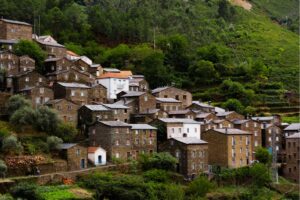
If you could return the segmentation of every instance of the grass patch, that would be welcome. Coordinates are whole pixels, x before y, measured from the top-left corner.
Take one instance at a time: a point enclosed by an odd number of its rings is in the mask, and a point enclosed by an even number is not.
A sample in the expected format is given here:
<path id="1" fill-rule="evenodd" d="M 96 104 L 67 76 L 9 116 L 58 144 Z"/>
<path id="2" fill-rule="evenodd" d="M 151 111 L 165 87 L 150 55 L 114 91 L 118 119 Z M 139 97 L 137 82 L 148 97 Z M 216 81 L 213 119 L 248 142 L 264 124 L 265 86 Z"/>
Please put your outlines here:
<path id="1" fill-rule="evenodd" d="M 299 123 L 300 121 L 300 116 L 298 115 L 296 116 L 284 116 L 282 117 L 282 121 L 286 123 Z"/>

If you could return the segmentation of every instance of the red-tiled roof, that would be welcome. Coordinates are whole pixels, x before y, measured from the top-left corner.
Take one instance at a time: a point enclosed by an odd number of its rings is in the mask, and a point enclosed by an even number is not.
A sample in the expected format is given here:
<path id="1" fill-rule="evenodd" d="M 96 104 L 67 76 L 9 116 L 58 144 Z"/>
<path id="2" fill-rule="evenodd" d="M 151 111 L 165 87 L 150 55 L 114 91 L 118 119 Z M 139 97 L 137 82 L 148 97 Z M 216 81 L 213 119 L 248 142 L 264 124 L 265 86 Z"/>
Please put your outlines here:
<path id="1" fill-rule="evenodd" d="M 121 71 L 118 73 L 113 73 L 111 72 L 105 73 L 98 77 L 101 78 L 127 78 L 132 75 L 132 72 L 130 71 Z"/>
<path id="2" fill-rule="evenodd" d="M 100 148 L 98 147 L 88 147 L 88 153 L 95 153 L 97 150 L 98 149 Z"/>

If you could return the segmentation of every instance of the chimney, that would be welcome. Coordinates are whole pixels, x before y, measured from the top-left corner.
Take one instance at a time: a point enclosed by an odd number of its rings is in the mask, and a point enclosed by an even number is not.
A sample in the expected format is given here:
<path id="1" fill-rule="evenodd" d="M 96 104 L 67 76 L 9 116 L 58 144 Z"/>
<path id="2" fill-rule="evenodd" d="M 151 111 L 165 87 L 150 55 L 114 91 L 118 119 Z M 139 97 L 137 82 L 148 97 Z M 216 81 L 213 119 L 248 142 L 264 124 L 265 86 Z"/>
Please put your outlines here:
<path id="1" fill-rule="evenodd" d="M 266 128 L 267 123 L 265 122 L 263 122 L 263 129 L 267 129 Z"/>

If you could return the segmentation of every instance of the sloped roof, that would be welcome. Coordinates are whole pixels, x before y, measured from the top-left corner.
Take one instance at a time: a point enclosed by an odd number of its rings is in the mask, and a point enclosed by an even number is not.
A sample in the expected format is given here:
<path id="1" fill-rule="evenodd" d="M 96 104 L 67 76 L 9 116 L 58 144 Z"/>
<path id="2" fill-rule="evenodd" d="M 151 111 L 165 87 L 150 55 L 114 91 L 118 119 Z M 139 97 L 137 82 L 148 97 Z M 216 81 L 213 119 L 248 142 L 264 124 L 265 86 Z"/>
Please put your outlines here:
<path id="1" fill-rule="evenodd" d="M 195 104 L 201 107 L 208 108 L 214 108 L 214 107 L 208 104 L 202 102 L 196 101 L 192 101 L 192 104 Z"/>
<path id="2" fill-rule="evenodd" d="M 131 125 L 131 129 L 135 130 L 135 129 L 150 130 L 156 130 L 157 128 L 147 124 L 129 124 Z"/>
<path id="3" fill-rule="evenodd" d="M 226 112 L 221 112 L 216 114 L 216 116 L 221 117 L 222 116 L 226 116 L 233 113 L 235 111 L 228 111 Z"/>
<path id="4" fill-rule="evenodd" d="M 83 88 L 87 89 L 90 88 L 90 87 L 84 84 L 73 82 L 74 83 L 61 82 L 57 82 L 58 84 L 64 86 L 64 87 L 77 88 Z"/>
<path id="5" fill-rule="evenodd" d="M 157 96 L 156 100 L 160 102 L 171 103 L 180 103 L 182 102 L 173 98 L 158 98 Z"/>
<path id="6" fill-rule="evenodd" d="M 238 134 L 236 135 L 245 134 L 252 134 L 250 133 L 239 129 L 231 128 L 224 128 L 222 129 L 214 129 L 212 130 L 216 131 L 220 133 L 227 134 Z"/>
<path id="7" fill-rule="evenodd" d="M 300 132 L 296 133 L 295 133 L 286 137 L 286 138 L 291 139 L 293 138 L 298 139 L 300 138 Z"/>
<path id="8" fill-rule="evenodd" d="M 201 122 L 196 121 L 192 119 L 186 118 L 160 118 L 158 119 L 166 123 L 184 123 L 197 124 L 201 124 Z"/>
<path id="9" fill-rule="evenodd" d="M 165 87 L 160 87 L 153 90 L 152 89 L 152 94 L 160 92 L 171 87 L 167 86 L 163 86 Z"/>
<path id="10" fill-rule="evenodd" d="M 128 92 L 124 95 L 120 96 L 123 97 L 137 97 L 142 95 L 146 93 L 144 92 L 134 91 L 130 91 Z"/>
<path id="11" fill-rule="evenodd" d="M 120 121 L 99 121 L 99 122 L 108 126 L 115 127 L 130 127 L 132 126 L 124 122 Z"/>
<path id="12" fill-rule="evenodd" d="M 58 149 L 68 149 L 77 145 L 77 143 L 62 143 L 64 144 L 59 144 L 58 147 Z"/>
<path id="13" fill-rule="evenodd" d="M 105 73 L 99 76 L 100 79 L 109 78 L 114 78 L 125 79 L 130 78 L 128 77 L 132 75 L 132 72 L 130 71 L 121 71 L 117 73 L 111 72 Z"/>
<path id="14" fill-rule="evenodd" d="M 31 24 L 24 22 L 14 20 L 4 19 L 3 18 L 1 19 L 0 20 L 8 23 L 17 24 L 23 25 L 32 26 Z"/>
<path id="15" fill-rule="evenodd" d="M 79 57 L 79 55 L 72 51 L 68 50 L 66 51 L 67 55 Z"/>
<path id="16" fill-rule="evenodd" d="M 191 111 L 187 109 L 186 110 L 182 110 L 168 111 L 168 114 L 173 115 L 187 114 L 187 113 Z"/>
<path id="17" fill-rule="evenodd" d="M 272 116 L 268 116 L 264 117 L 252 117 L 253 120 L 258 121 L 269 121 L 274 119 L 274 117 Z"/>
<path id="18" fill-rule="evenodd" d="M 239 125 L 239 124 L 243 124 L 249 121 L 251 121 L 246 119 L 244 120 L 233 120 L 232 123 Z"/>
<path id="19" fill-rule="evenodd" d="M 102 105 L 111 109 L 127 109 L 130 108 L 126 106 L 121 104 L 102 104 Z"/>
<path id="20" fill-rule="evenodd" d="M 207 144 L 207 142 L 203 140 L 199 139 L 195 137 L 174 137 L 176 138 L 171 138 L 182 143 L 187 144 Z"/>
<path id="21" fill-rule="evenodd" d="M 284 129 L 285 131 L 294 130 L 300 130 L 300 123 L 293 123 L 291 124 Z"/>
<path id="22" fill-rule="evenodd" d="M 196 115 L 196 118 L 201 118 L 199 119 L 204 118 L 210 115 L 212 113 L 200 113 Z"/>
<path id="23" fill-rule="evenodd" d="M 102 105 L 84 105 L 84 106 L 93 111 L 108 111 L 111 110 L 106 107 Z"/>
<path id="24" fill-rule="evenodd" d="M 120 70 L 115 68 L 103 68 L 103 71 L 108 72 L 120 72 Z"/>
<path id="25" fill-rule="evenodd" d="M 106 150 L 100 147 L 88 147 L 87 150 L 88 148 L 88 153 L 94 153 L 99 149 L 106 151 Z"/>

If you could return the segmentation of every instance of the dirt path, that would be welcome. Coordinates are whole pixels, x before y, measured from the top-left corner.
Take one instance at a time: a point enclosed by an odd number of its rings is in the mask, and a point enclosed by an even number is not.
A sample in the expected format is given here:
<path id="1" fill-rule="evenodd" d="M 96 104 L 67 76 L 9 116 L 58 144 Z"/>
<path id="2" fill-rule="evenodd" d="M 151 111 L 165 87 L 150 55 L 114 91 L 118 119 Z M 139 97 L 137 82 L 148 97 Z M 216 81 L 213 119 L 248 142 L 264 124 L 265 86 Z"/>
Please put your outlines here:
<path id="1" fill-rule="evenodd" d="M 230 0 L 231 3 L 238 6 L 242 7 L 246 10 L 250 11 L 252 7 L 251 3 L 250 3 L 246 0 Z"/>

